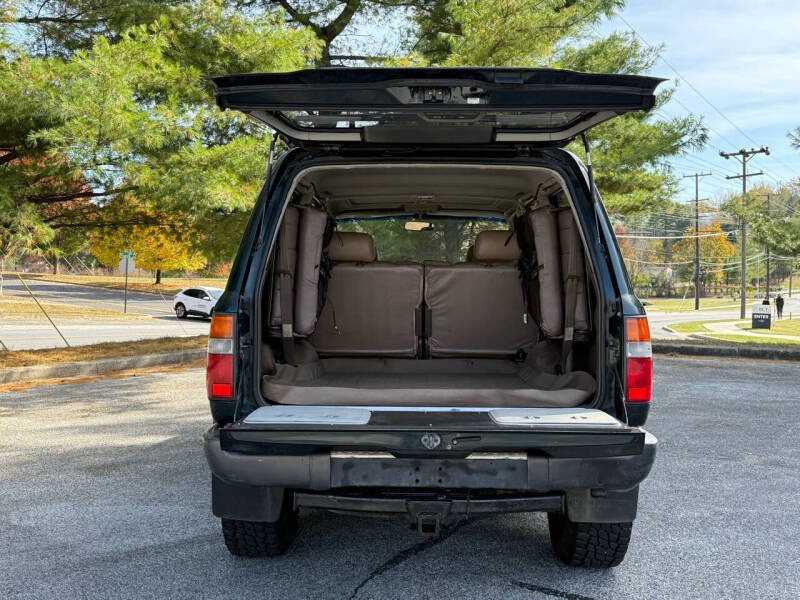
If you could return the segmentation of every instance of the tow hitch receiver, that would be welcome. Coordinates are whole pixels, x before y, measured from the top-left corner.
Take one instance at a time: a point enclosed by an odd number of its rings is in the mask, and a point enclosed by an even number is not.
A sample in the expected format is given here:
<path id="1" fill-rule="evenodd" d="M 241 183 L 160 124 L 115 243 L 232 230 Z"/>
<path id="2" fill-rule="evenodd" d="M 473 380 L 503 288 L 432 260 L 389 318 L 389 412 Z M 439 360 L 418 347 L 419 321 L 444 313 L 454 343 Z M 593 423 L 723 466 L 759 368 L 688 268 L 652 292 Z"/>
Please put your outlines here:
<path id="1" fill-rule="evenodd" d="M 294 496 L 294 506 L 376 515 L 394 515 L 406 519 L 421 534 L 427 536 L 439 536 L 443 528 L 459 520 L 491 514 L 518 512 L 559 512 L 564 510 L 563 494 L 559 493 L 543 495 L 507 495 L 488 497 L 483 494 L 473 495 L 467 490 L 454 495 L 427 492 L 429 499 L 419 498 L 420 492 L 408 492 L 416 497 L 410 497 L 403 493 L 379 496 L 357 495 L 340 495 L 308 491 L 295 491 Z"/>
<path id="2" fill-rule="evenodd" d="M 408 512 L 412 519 L 416 521 L 417 527 L 417 531 L 422 535 L 436 537 L 440 536 L 442 522 L 446 520 L 451 511 L 451 502 L 447 501 L 407 501 Z"/>

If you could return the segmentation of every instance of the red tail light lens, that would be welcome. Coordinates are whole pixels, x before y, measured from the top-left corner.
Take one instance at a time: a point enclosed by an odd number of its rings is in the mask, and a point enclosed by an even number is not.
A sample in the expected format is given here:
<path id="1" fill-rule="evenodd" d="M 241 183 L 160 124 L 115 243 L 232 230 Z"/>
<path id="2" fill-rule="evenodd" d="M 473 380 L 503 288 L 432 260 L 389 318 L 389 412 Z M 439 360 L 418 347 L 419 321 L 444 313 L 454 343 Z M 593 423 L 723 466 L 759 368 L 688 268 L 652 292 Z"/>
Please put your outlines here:
<path id="1" fill-rule="evenodd" d="M 210 400 L 221 400 L 233 398 L 234 393 L 233 378 L 233 345 L 234 319 L 233 315 L 213 314 L 211 323 L 208 346 L 206 381 L 207 385 L 207 394 Z"/>
<path id="2" fill-rule="evenodd" d="M 626 402 L 650 402 L 652 397 L 652 384 L 653 370 L 651 341 L 648 322 L 645 316 L 626 318 Z"/>

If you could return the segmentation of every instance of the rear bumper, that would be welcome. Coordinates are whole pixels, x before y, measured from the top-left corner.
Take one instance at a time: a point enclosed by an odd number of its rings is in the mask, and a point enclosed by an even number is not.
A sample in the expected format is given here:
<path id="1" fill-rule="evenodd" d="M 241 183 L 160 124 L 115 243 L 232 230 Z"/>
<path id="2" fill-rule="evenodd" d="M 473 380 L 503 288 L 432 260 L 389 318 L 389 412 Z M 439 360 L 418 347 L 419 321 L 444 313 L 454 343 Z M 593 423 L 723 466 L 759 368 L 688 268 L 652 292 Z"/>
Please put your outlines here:
<path id="1" fill-rule="evenodd" d="M 457 489 L 513 491 L 532 496 L 545 495 L 561 497 L 571 517 L 577 521 L 621 521 L 634 519 L 638 484 L 646 478 L 654 462 L 657 439 L 647 432 L 641 454 L 589 457 L 551 457 L 522 452 L 494 453 L 475 453 L 465 458 L 397 458 L 385 452 L 326 452 L 303 455 L 274 455 L 248 454 L 223 450 L 220 443 L 219 430 L 214 426 L 203 434 L 204 449 L 214 480 L 214 513 L 221 517 L 268 521 L 274 510 L 260 511 L 261 497 L 274 487 L 311 491 L 364 490 L 365 497 L 377 489 L 402 488 L 406 490 Z M 303 496 L 298 505 L 323 507 L 318 502 L 336 505 L 338 496 L 331 495 L 325 500 Z M 522 504 L 532 510 L 554 510 L 551 500 L 547 502 Z M 363 504 L 363 512 L 375 512 L 375 502 Z M 359 502 L 348 502 L 348 509 L 358 511 Z"/>
<path id="2" fill-rule="evenodd" d="M 600 488 L 618 490 L 627 490 L 637 485 L 646 478 L 654 462 L 657 439 L 647 432 L 641 454 L 617 456 L 583 457 L 551 457 L 519 452 L 501 453 L 475 453 L 466 458 L 397 458 L 383 452 L 329 452 L 304 455 L 261 455 L 225 451 L 221 447 L 218 428 L 212 427 L 203 434 L 204 448 L 211 472 L 221 480 L 237 485 L 285 487 L 314 490 L 327 490 L 344 487 L 453 488 L 523 490 L 546 492 L 557 490 Z"/>

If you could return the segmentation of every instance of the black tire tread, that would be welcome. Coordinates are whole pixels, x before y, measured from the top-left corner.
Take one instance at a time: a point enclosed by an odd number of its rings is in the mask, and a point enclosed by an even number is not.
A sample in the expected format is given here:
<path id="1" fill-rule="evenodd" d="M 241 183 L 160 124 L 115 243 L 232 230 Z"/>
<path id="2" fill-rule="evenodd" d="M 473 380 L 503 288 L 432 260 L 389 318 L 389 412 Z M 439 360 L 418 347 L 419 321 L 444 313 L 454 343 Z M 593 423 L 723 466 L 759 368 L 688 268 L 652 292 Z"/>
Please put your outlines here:
<path id="1" fill-rule="evenodd" d="M 548 521 L 553 549 L 561 560 L 568 565 L 589 568 L 608 568 L 618 566 L 625 557 L 631 537 L 632 523 L 628 522 L 610 523 L 577 523 L 558 513 L 548 513 Z"/>
<path id="2" fill-rule="evenodd" d="M 274 522 L 256 522 L 221 518 L 221 522 L 224 540 L 227 548 L 231 554 L 244 557 L 272 557 L 284 554 L 297 536 L 298 526 L 298 513 L 292 506 L 292 496 L 287 490 L 278 520 Z"/>

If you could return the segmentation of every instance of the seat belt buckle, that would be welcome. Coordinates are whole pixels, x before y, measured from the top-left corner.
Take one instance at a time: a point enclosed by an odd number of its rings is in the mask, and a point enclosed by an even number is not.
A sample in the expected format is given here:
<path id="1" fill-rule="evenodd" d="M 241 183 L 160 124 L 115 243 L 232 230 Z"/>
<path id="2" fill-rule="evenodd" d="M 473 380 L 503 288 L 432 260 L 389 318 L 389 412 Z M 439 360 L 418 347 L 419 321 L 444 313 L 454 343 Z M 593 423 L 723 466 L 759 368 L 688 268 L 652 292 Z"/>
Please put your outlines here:
<path id="1" fill-rule="evenodd" d="M 572 341 L 574 337 L 574 328 L 572 327 L 566 327 L 564 330 L 564 341 Z"/>
<path id="2" fill-rule="evenodd" d="M 291 323 L 281 324 L 282 338 L 294 338 L 293 329 L 293 324 Z"/>

